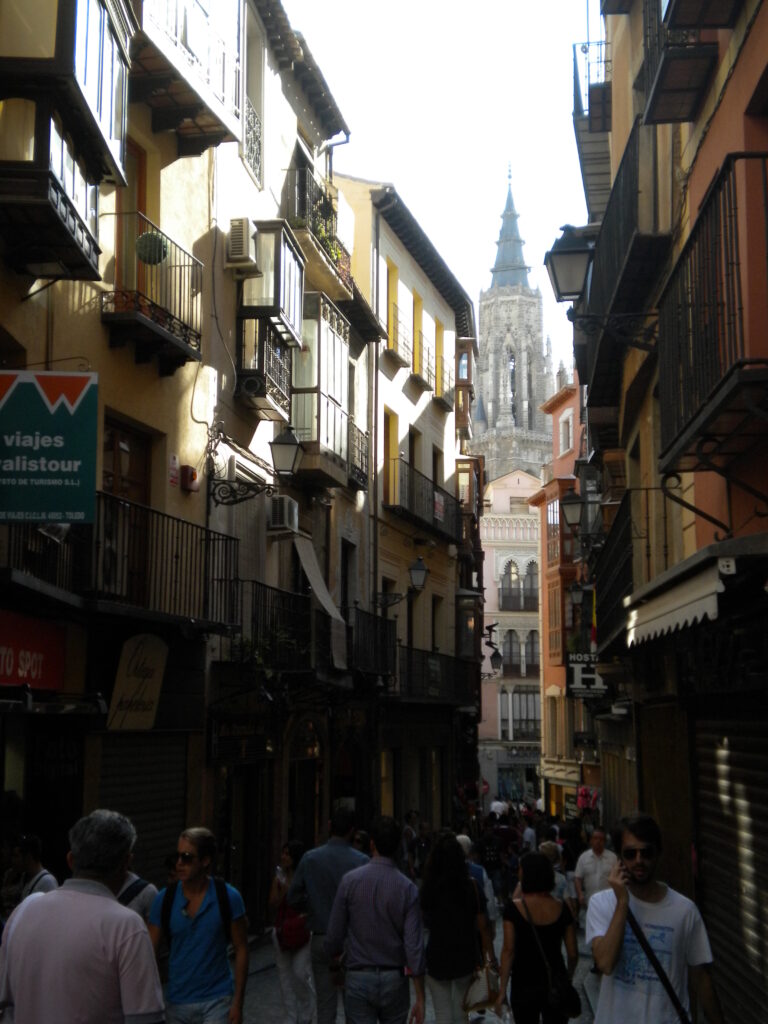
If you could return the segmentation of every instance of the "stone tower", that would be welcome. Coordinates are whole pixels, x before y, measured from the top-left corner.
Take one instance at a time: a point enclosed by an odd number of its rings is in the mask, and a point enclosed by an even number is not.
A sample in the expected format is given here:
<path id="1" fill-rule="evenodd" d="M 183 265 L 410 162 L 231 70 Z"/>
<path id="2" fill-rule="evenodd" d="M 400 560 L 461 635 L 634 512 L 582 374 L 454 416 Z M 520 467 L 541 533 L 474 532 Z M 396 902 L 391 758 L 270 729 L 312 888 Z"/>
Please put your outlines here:
<path id="1" fill-rule="evenodd" d="M 474 423 L 475 435 L 471 445 L 472 454 L 484 455 L 488 482 L 519 468 L 540 478 L 543 465 L 551 460 L 551 422 L 539 406 L 554 393 L 551 342 L 543 343 L 543 303 L 540 291 L 530 286 L 512 193 L 510 179 L 490 288 L 481 292 L 479 303 L 479 356 L 476 369 Z"/>

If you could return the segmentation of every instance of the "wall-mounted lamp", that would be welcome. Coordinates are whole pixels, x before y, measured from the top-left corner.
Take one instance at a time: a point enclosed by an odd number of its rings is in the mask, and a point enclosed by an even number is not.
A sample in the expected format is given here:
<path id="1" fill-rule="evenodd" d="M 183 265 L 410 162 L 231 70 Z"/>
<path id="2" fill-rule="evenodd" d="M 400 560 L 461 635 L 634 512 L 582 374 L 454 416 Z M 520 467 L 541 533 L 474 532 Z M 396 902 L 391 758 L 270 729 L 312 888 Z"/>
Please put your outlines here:
<path id="1" fill-rule="evenodd" d="M 498 623 L 491 623 L 484 628 L 487 635 L 485 646 L 491 650 L 489 661 L 493 672 L 497 672 L 502 668 L 503 662 L 503 657 L 497 645 L 493 639 L 493 635 Z"/>
<path id="2" fill-rule="evenodd" d="M 206 454 L 206 466 L 210 499 L 217 505 L 235 505 L 262 494 L 271 495 L 275 492 L 275 484 L 259 480 L 229 479 L 215 476 L 215 457 L 219 444 L 226 439 L 222 422 L 217 422 L 208 428 L 208 438 Z M 288 424 L 280 435 L 270 443 L 275 475 L 281 479 L 296 473 L 304 448 Z"/>
<path id="3" fill-rule="evenodd" d="M 553 243 L 552 247 L 545 255 L 544 263 L 557 301 L 576 301 L 584 291 L 588 273 L 594 253 L 595 227 L 576 228 L 571 225 L 564 225 L 561 229 L 562 235 Z"/>
<path id="4" fill-rule="evenodd" d="M 297 471 L 303 455 L 303 447 L 289 423 L 283 430 L 270 444 L 274 471 L 278 477 L 294 475 Z"/>
<path id="5" fill-rule="evenodd" d="M 424 589 L 430 571 L 420 555 L 408 568 L 410 586 L 404 594 L 393 592 L 384 592 L 376 594 L 376 604 L 380 607 L 391 607 L 405 599 L 412 599 L 414 595 Z"/>

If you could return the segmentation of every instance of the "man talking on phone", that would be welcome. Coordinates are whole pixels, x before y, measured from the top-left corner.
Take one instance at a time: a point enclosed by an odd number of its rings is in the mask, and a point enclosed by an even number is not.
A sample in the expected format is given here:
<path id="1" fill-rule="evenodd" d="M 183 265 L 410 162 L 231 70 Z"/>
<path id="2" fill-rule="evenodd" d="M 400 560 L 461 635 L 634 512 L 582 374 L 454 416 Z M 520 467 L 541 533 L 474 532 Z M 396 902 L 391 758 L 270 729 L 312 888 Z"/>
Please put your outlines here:
<path id="1" fill-rule="evenodd" d="M 708 1024 L 723 1024 L 724 1019 L 711 977 L 712 954 L 705 927 L 698 909 L 692 901 L 655 877 L 662 846 L 661 832 L 655 820 L 647 815 L 640 814 L 621 819 L 614 835 L 614 845 L 619 857 L 608 878 L 610 888 L 593 894 L 587 909 L 586 938 L 591 945 L 596 966 L 603 975 L 594 1024 L 679 1024 L 689 1013 L 689 986 L 695 992 Z"/>

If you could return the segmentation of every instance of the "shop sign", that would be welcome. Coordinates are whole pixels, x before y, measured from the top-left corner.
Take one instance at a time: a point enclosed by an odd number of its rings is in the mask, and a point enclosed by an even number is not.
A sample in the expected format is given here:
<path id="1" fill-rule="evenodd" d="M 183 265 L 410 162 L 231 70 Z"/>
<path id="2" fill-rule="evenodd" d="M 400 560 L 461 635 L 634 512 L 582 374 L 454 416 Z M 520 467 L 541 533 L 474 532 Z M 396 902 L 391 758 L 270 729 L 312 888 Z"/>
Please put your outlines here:
<path id="1" fill-rule="evenodd" d="M 572 790 L 563 790 L 563 815 L 566 820 L 580 817 L 580 810 L 578 804 L 577 792 Z"/>
<path id="2" fill-rule="evenodd" d="M 27 685 L 34 689 L 49 690 L 61 690 L 63 686 L 65 655 L 65 629 L 61 625 L 8 612 L 0 612 L 0 685 L 18 686 Z"/>
<path id="3" fill-rule="evenodd" d="M 567 696 L 584 699 L 596 699 L 608 695 L 608 689 L 607 685 L 597 672 L 596 668 L 598 657 L 596 653 L 588 652 L 572 652 L 568 654 L 567 675 Z"/>
<path id="4" fill-rule="evenodd" d="M 71 523 L 90 523 L 94 522 L 98 410 L 97 403 L 97 375 L 93 373 L 62 373 L 19 371 L 2 371 L 0 375 L 0 522 Z"/>
<path id="5" fill-rule="evenodd" d="M 151 730 L 154 725 L 168 651 L 168 644 L 152 634 L 140 634 L 129 639 L 123 645 L 106 727 L 111 730 Z"/>

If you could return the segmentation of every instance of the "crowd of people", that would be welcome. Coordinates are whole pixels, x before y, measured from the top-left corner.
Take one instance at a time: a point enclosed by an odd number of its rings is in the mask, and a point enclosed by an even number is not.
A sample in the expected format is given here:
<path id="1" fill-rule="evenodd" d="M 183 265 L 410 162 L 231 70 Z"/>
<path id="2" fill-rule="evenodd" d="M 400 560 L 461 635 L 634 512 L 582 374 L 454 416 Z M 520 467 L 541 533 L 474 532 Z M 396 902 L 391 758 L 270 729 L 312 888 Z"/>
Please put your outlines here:
<path id="1" fill-rule="evenodd" d="M 694 903 L 656 878 L 663 837 L 657 823 L 645 814 L 623 819 L 610 836 L 597 824 L 548 818 L 533 809 L 497 808 L 482 821 L 470 820 L 459 831 L 433 830 L 412 811 L 402 827 L 390 816 L 377 816 L 366 831 L 356 828 L 352 811 L 341 806 L 333 812 L 327 842 L 308 851 L 296 839 L 284 843 L 269 895 L 271 934 L 288 1024 L 336 1024 L 340 998 L 349 1024 L 423 1024 L 428 991 L 437 1024 L 466 1024 L 494 1012 L 503 1019 L 511 1011 L 515 1024 L 562 1024 L 579 1013 L 579 997 L 571 982 L 579 956 L 576 931 L 583 927 L 601 981 L 595 1024 L 675 1024 L 689 1020 L 689 991 L 694 993 L 708 1024 L 724 1024 L 710 970 L 712 957 L 704 924 Z M 0 1015 L 10 1006 L 15 1024 L 47 1022 L 174 1024 L 242 1024 L 249 961 L 248 924 L 240 892 L 215 875 L 216 839 L 206 827 L 191 827 L 180 833 L 167 884 L 160 891 L 130 870 L 136 832 L 130 820 L 112 810 L 95 810 L 70 829 L 67 862 L 72 875 L 60 886 L 43 864 L 39 838 L 21 836 L 12 844 L 2 882 L 3 929 L 0 944 Z M 493 938 L 501 920 L 503 942 L 498 963 Z M 157 965 L 159 954 L 167 965 L 163 987 Z"/>

